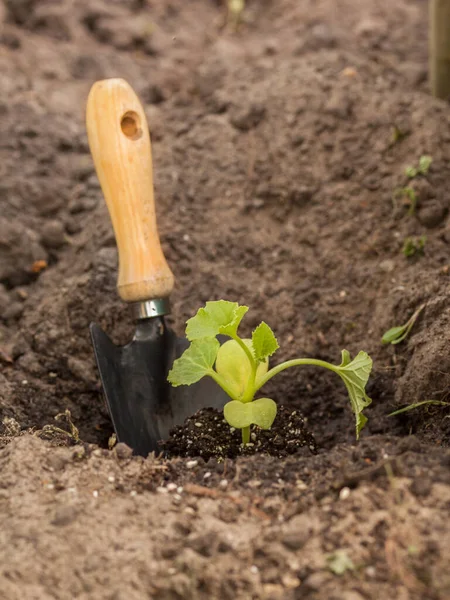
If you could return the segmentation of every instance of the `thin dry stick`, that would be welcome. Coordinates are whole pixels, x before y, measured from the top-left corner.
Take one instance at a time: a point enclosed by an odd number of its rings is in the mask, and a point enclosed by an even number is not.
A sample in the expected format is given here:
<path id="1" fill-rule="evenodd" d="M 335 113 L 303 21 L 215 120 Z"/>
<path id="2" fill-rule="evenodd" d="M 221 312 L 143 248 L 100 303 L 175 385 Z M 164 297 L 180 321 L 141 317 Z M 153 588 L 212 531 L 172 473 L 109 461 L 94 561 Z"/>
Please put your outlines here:
<path id="1" fill-rule="evenodd" d="M 450 99 L 450 0 L 430 0 L 429 9 L 429 65 L 431 89 L 433 96 L 444 99 Z"/>

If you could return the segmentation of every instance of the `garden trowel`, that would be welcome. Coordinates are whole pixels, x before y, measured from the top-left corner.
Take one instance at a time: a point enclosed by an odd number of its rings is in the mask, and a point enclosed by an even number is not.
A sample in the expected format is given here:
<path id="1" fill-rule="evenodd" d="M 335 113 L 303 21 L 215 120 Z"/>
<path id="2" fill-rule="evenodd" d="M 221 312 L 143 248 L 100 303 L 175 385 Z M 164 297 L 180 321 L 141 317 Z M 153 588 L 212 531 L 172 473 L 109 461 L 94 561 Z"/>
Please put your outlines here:
<path id="1" fill-rule="evenodd" d="M 95 83 L 90 92 L 87 105 L 87 127 L 90 149 L 115 233 L 119 257 L 118 292 L 122 300 L 130 305 L 136 324 L 136 330 L 132 341 L 124 346 L 116 346 L 97 324 L 92 323 L 90 329 L 96 359 L 107 403 L 118 441 L 126 443 L 138 454 L 145 455 L 158 449 L 158 442 L 167 438 L 170 429 L 204 407 L 222 408 L 229 398 L 211 378 L 204 378 L 195 385 L 173 388 L 167 381 L 167 374 L 173 363 L 189 345 L 188 341 L 177 337 L 165 324 L 164 316 L 170 312 L 169 299 L 174 283 L 174 278 L 161 249 L 155 215 L 150 135 L 144 111 L 138 97 L 124 79 L 109 79 Z"/>

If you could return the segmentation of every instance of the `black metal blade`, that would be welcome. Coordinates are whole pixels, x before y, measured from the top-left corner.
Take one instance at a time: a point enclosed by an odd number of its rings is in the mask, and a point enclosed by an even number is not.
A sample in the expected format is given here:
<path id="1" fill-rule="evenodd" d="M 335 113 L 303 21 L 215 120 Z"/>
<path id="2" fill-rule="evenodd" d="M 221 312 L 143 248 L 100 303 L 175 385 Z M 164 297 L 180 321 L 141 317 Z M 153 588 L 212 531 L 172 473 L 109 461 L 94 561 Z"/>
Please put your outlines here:
<path id="1" fill-rule="evenodd" d="M 107 403 L 118 441 L 126 443 L 138 454 L 145 456 L 152 451 L 159 451 L 158 441 L 167 438 L 170 430 L 174 425 L 178 425 L 201 408 L 209 407 L 222 408 L 229 398 L 217 384 L 208 377 L 193 385 L 174 388 L 167 382 L 167 375 L 175 359 L 179 357 L 190 343 L 185 339 L 177 338 L 173 332 L 166 327 L 162 316 L 139 322 L 133 340 L 125 346 L 116 346 L 97 324 L 91 323 L 90 329 L 95 355 Z"/>

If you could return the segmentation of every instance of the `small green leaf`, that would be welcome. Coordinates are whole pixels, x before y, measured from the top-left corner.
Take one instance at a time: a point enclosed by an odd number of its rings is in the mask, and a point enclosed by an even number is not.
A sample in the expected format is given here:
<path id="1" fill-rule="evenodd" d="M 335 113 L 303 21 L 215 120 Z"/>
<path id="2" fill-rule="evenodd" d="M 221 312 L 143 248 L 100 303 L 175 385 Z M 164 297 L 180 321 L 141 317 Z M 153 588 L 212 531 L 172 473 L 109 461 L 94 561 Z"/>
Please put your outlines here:
<path id="1" fill-rule="evenodd" d="M 407 325 L 405 326 L 394 327 L 384 333 L 381 340 L 383 344 L 390 344 L 388 343 L 394 344 L 398 343 L 404 339 L 403 335 L 406 329 L 407 329 Z M 398 338 L 402 335 L 401 339 Z"/>
<path id="2" fill-rule="evenodd" d="M 381 340 L 384 345 L 390 343 L 394 345 L 399 343 L 405 339 L 409 334 L 423 308 L 425 307 L 426 303 L 424 303 L 416 310 L 410 318 L 404 325 L 391 328 L 391 329 L 385 332 Z"/>
<path id="3" fill-rule="evenodd" d="M 187 321 L 186 336 L 189 341 L 210 337 L 214 337 L 221 333 L 232 336 L 236 334 L 239 325 L 243 317 L 248 310 L 247 306 L 240 306 L 235 302 L 231 302 L 223 300 L 206 302 L 205 307 L 199 309 L 196 315 Z"/>
<path id="4" fill-rule="evenodd" d="M 277 410 L 277 405 L 272 399 L 266 398 L 262 398 L 252 402 L 244 403 L 237 401 L 228 402 L 224 407 L 224 416 L 227 422 L 233 427 L 240 429 L 247 427 L 253 424 L 257 425 L 262 429 L 270 429 L 276 416 Z"/>
<path id="5" fill-rule="evenodd" d="M 341 365 L 335 367 L 336 372 L 340 375 L 346 386 L 352 407 L 356 420 L 356 435 L 359 440 L 359 434 L 366 423 L 368 419 L 361 413 L 365 408 L 370 405 L 371 400 L 367 395 L 365 391 L 365 387 L 369 378 L 373 362 L 369 355 L 361 350 L 352 361 L 348 350 L 342 350 L 342 360 Z"/>
<path id="6" fill-rule="evenodd" d="M 409 166 L 405 169 L 405 175 L 409 178 L 414 178 L 418 174 L 418 170 L 415 167 Z"/>
<path id="7" fill-rule="evenodd" d="M 403 255 L 408 258 L 417 255 L 424 254 L 424 250 L 427 239 L 425 235 L 418 237 L 406 237 L 403 244 L 402 251 Z"/>
<path id="8" fill-rule="evenodd" d="M 419 171 L 422 175 L 427 173 L 432 162 L 432 157 L 427 155 L 422 155 L 419 160 Z"/>
<path id="9" fill-rule="evenodd" d="M 338 576 L 343 575 L 346 571 L 355 569 L 355 566 L 351 558 L 350 558 L 345 550 L 338 550 L 326 558 L 329 570 L 333 573 Z"/>
<path id="10" fill-rule="evenodd" d="M 273 355 L 275 351 L 280 347 L 275 336 L 270 327 L 263 321 L 252 333 L 252 341 L 254 357 L 258 362 L 262 362 L 269 357 Z"/>
<path id="11" fill-rule="evenodd" d="M 214 338 L 206 338 L 193 341 L 180 358 L 174 361 L 173 366 L 168 375 L 168 381 L 175 387 L 182 385 L 190 385 L 198 381 L 212 370 L 220 345 L 219 341 Z"/>

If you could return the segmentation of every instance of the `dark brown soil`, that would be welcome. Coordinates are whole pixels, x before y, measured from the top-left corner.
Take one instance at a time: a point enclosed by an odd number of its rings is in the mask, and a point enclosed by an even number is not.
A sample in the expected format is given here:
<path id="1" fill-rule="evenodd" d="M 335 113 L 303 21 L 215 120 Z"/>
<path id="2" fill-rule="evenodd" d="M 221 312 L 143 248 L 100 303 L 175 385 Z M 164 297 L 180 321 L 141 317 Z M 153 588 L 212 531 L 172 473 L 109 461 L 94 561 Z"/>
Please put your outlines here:
<path id="1" fill-rule="evenodd" d="M 0 4 L 0 172 L 0 423 L 5 419 L 0 454 L 0 588 L 6 600 L 22 598 L 141 599 L 257 599 L 368 600 L 386 597 L 404 600 L 449 598 L 449 407 L 430 406 L 389 418 L 394 409 L 427 399 L 448 401 L 450 386 L 450 192 L 450 105 L 429 96 L 427 78 L 427 2 L 420 0 L 249 0 L 237 32 L 228 20 L 225 3 L 218 0 L 3 0 Z M 143 99 L 152 134 L 158 221 L 164 251 L 177 280 L 170 323 L 181 334 L 186 320 L 207 300 L 222 298 L 250 305 L 246 334 L 264 318 L 280 341 L 277 361 L 305 355 L 338 363 L 341 349 L 368 351 L 374 360 L 367 425 L 357 445 L 346 392 L 336 376 L 310 367 L 286 372 L 267 387 L 267 394 L 290 411 L 301 411 L 319 447 L 317 456 L 306 450 L 282 459 L 258 454 L 231 459 L 132 458 L 122 446 L 107 450 L 112 429 L 103 401 L 88 334 L 89 321 L 97 321 L 118 344 L 130 340 L 133 324 L 116 294 L 117 255 L 111 227 L 88 149 L 84 120 L 86 98 L 93 81 L 114 75 L 127 79 Z M 61 434 L 49 442 L 33 434 L 68 408 L 83 443 Z M 397 346 L 383 346 L 379 339 L 387 329 L 404 323 L 425 302 L 425 307 L 407 339 Z M 433 157 L 428 173 L 409 180 L 404 171 L 424 154 Z M 427 236 L 423 253 L 407 258 L 402 252 L 405 238 Z M 397 190 L 406 186 L 414 188 L 418 203 L 413 215 Z M 332 562 L 346 554 L 347 571 L 338 577 Z"/>
<path id="2" fill-rule="evenodd" d="M 270 430 L 263 430 L 257 426 L 252 427 L 250 443 L 243 445 L 241 431 L 230 427 L 225 420 L 222 413 L 213 409 L 204 409 L 187 419 L 183 425 L 174 428 L 170 433 L 170 438 L 160 444 L 167 457 L 200 457 L 207 461 L 213 457 L 218 459 L 231 458 L 256 454 L 263 454 L 281 458 L 298 453 L 300 449 L 305 449 L 311 453 L 317 453 L 317 445 L 313 435 L 307 430 L 303 416 L 296 410 L 291 410 L 279 405 L 275 420 Z"/>

